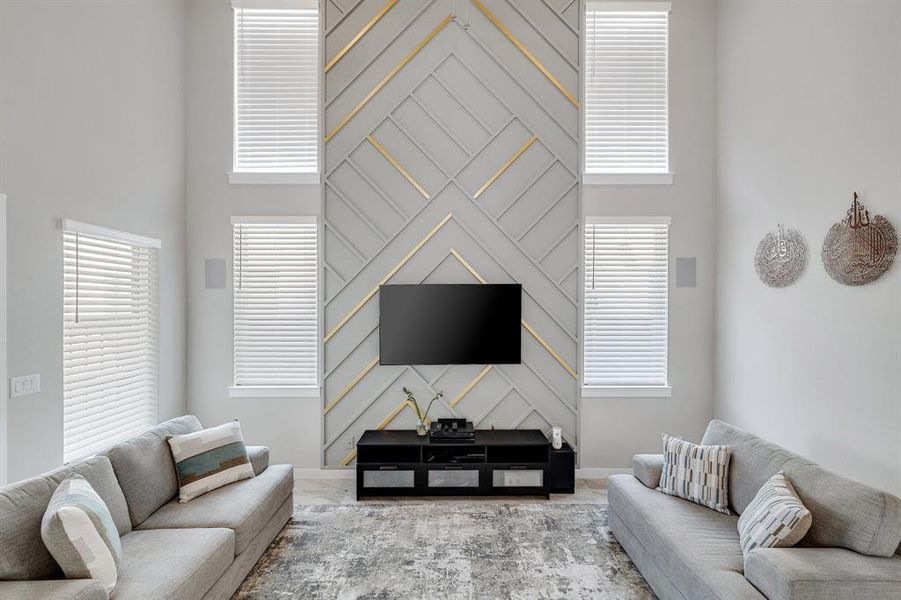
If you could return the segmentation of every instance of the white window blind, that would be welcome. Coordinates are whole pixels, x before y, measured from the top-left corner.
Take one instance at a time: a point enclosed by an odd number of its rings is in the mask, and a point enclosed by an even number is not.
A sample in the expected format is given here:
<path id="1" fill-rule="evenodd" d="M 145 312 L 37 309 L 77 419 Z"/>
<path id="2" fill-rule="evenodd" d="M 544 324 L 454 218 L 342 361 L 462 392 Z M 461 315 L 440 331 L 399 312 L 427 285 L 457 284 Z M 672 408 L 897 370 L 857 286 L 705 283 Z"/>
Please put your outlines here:
<path id="1" fill-rule="evenodd" d="M 664 174 L 669 172 L 668 137 L 668 26 L 669 4 L 648 2 L 588 2 L 586 17 L 585 146 L 585 173 L 593 174 Z"/>
<path id="2" fill-rule="evenodd" d="M 318 77 L 319 69 L 318 46 L 318 4 L 306 0 L 261 2 L 257 0 L 234 0 L 235 20 L 235 76 L 234 169 L 235 173 L 314 173 L 318 171 Z"/>
<path id="3" fill-rule="evenodd" d="M 318 368 L 317 225 L 314 218 L 293 218 L 269 219 L 237 218 L 233 219 L 234 253 L 234 387 L 309 387 L 318 385 Z"/>
<path id="4" fill-rule="evenodd" d="M 65 221 L 63 227 L 63 352 L 64 458 L 66 462 L 92 454 L 116 442 L 140 433 L 157 423 L 159 299 L 158 290 L 158 241 L 72 221 Z"/>
<path id="5" fill-rule="evenodd" d="M 590 219 L 585 228 L 584 381 L 585 386 L 617 387 L 640 386 L 667 386 L 668 285 L 668 218 L 623 220 L 611 218 L 603 220 Z"/>

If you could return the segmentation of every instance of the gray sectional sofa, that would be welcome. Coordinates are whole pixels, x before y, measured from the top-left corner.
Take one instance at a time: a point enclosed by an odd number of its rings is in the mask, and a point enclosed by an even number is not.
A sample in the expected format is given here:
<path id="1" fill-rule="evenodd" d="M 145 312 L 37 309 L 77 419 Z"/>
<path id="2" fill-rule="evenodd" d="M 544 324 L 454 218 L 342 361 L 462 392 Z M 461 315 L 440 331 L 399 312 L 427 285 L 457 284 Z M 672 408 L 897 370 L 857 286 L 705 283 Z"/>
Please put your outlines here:
<path id="1" fill-rule="evenodd" d="M 901 533 L 901 499 L 843 476 L 717 419 L 710 423 L 701 443 L 732 445 L 729 494 L 733 517 L 656 491 L 662 469 L 663 455 L 639 455 L 633 458 L 634 475 L 615 475 L 609 479 L 609 526 L 660 599 L 717 600 L 901 600 Z M 782 469 L 813 516 L 812 527 L 797 548 L 754 549 L 743 559 L 737 528 L 738 517 L 754 497 L 761 484 Z"/>
<path id="2" fill-rule="evenodd" d="M 247 447 L 256 477 L 222 487 L 184 504 L 177 501 L 177 476 L 166 437 L 202 430 L 199 420 L 190 415 L 165 422 L 142 435 L 120 443 L 100 455 L 64 467 L 41 476 L 0 488 L 0 599 L 49 600 L 221 599 L 230 597 L 293 513 L 293 470 L 291 465 L 270 465 L 267 447 Z M 123 556 L 117 585 L 110 595 L 99 582 L 91 580 L 65 580 L 40 537 L 41 520 L 52 493 L 60 482 L 74 474 L 82 475 L 106 502 L 121 537 Z"/>

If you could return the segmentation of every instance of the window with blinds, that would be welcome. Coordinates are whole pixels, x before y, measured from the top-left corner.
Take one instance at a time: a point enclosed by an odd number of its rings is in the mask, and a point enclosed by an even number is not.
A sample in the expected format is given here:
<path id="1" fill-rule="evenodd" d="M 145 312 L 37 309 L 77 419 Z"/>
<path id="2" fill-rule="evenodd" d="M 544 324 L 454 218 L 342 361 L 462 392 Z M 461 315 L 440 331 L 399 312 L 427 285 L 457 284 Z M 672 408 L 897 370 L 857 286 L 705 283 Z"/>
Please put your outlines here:
<path id="1" fill-rule="evenodd" d="M 319 346 L 317 270 L 317 247 L 318 229 L 315 218 L 296 217 L 282 218 L 233 218 L 234 358 L 234 388 L 310 388 L 318 386 L 318 350 Z"/>
<path id="2" fill-rule="evenodd" d="M 158 259 L 159 241 L 71 221 L 65 221 L 63 236 L 63 417 L 64 458 L 66 462 L 90 455 L 119 441 L 141 433 L 157 423 L 159 330 Z"/>
<path id="3" fill-rule="evenodd" d="M 584 357 L 583 380 L 586 387 L 654 387 L 667 385 L 668 291 L 668 218 L 598 219 L 588 219 L 585 228 L 584 334 Z"/>
<path id="4" fill-rule="evenodd" d="M 319 51 L 317 2 L 307 0 L 233 0 L 235 32 L 234 172 L 264 174 L 314 174 L 318 172 L 318 104 Z"/>
<path id="5" fill-rule="evenodd" d="M 669 175 L 668 106 L 668 31 L 669 3 L 645 2 L 588 2 L 586 15 L 585 140 L 585 173 L 591 175 Z"/>

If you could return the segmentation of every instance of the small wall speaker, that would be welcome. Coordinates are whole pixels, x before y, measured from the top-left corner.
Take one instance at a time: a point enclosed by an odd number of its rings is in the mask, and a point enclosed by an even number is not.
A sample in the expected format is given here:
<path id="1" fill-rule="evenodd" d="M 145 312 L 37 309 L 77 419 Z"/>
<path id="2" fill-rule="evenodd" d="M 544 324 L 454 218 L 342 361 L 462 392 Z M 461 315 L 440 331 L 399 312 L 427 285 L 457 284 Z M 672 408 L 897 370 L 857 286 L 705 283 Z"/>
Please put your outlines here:
<path id="1" fill-rule="evenodd" d="M 697 286 L 696 277 L 696 257 L 677 257 L 676 262 L 676 287 L 688 287 L 693 288 Z"/>
<path id="2" fill-rule="evenodd" d="M 205 259 L 205 289 L 226 289 L 226 263 L 225 259 Z"/>

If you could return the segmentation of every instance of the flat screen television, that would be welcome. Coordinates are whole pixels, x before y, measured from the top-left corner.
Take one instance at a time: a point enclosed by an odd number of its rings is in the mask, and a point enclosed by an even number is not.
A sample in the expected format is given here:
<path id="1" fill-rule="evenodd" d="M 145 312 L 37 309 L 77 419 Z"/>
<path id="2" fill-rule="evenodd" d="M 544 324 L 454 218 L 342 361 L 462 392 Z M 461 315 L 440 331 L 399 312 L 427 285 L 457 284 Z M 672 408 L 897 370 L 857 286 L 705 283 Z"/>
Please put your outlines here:
<path id="1" fill-rule="evenodd" d="M 522 290 L 520 284 L 421 284 L 417 285 L 385 285 L 380 288 L 379 311 L 379 331 L 380 365 L 485 364 L 519 364 L 521 360 L 521 304 Z"/>

